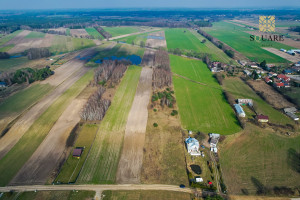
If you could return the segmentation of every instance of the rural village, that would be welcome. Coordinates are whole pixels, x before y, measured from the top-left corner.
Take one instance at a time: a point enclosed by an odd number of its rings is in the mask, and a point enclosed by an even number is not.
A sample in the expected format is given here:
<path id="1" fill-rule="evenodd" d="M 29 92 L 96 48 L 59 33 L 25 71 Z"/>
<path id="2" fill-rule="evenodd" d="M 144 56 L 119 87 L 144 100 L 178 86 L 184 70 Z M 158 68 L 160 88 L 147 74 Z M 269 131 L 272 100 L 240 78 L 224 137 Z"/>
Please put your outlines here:
<path id="1" fill-rule="evenodd" d="M 0 26 L 0 199 L 173 199 L 241 200 L 264 199 L 284 200 L 300 197 L 300 54 L 299 13 L 292 11 L 288 17 L 284 14 L 279 16 L 277 32 L 283 36 L 284 41 L 249 41 L 252 35 L 260 37 L 257 13 L 245 14 L 243 10 L 231 15 L 204 11 L 196 15 L 183 12 L 178 14 L 166 11 L 156 11 L 161 14 L 154 18 L 152 11 L 138 11 L 130 17 L 121 11 L 115 13 L 78 11 L 67 12 L 61 10 L 54 14 L 30 13 L 8 13 Z"/>

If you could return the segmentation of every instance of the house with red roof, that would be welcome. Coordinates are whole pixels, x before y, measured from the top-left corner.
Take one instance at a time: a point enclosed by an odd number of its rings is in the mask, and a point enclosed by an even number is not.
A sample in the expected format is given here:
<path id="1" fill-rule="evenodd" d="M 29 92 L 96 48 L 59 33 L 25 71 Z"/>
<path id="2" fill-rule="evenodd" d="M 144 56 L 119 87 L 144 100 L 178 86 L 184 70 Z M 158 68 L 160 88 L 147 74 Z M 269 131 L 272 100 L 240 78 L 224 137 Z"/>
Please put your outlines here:
<path id="1" fill-rule="evenodd" d="M 284 83 L 280 82 L 275 82 L 274 85 L 275 87 L 280 88 L 284 87 Z"/>
<path id="2" fill-rule="evenodd" d="M 257 115 L 257 118 L 258 122 L 262 122 L 265 123 L 269 121 L 269 117 L 264 115 Z"/>
<path id="3" fill-rule="evenodd" d="M 273 82 L 269 77 L 265 77 L 265 82 L 268 83 Z"/>
<path id="4" fill-rule="evenodd" d="M 287 82 L 290 81 L 290 78 L 283 74 L 279 74 L 277 77 L 279 80 Z"/>

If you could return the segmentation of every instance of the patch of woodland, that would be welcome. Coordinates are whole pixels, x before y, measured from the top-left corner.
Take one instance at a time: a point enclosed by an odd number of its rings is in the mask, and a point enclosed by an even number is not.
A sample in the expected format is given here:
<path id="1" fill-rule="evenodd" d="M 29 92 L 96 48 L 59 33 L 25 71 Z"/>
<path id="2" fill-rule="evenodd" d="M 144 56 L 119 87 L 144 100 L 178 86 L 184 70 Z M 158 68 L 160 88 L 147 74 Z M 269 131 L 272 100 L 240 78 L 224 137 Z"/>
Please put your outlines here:
<path id="1" fill-rule="evenodd" d="M 152 77 L 153 83 L 152 83 L 154 90 L 159 89 L 161 89 L 165 87 L 170 87 L 172 84 L 172 75 L 170 67 L 170 62 L 168 52 L 165 51 L 160 49 L 161 50 L 156 51 L 154 57 L 154 64 L 153 73 Z"/>

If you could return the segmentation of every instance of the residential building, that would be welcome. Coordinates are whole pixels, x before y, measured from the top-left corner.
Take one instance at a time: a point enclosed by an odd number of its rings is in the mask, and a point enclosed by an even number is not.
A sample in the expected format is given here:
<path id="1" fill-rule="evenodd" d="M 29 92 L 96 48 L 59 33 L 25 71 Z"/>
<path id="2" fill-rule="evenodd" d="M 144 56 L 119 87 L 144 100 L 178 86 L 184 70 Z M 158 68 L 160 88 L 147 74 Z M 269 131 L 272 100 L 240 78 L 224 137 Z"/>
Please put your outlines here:
<path id="1" fill-rule="evenodd" d="M 202 155 L 201 154 L 199 150 L 199 145 L 200 147 L 198 140 L 194 138 L 189 137 L 185 139 L 186 144 L 188 153 L 191 155 L 198 156 Z"/>
<path id="2" fill-rule="evenodd" d="M 257 119 L 259 123 L 260 122 L 265 123 L 269 121 L 269 117 L 264 115 L 257 115 Z"/>

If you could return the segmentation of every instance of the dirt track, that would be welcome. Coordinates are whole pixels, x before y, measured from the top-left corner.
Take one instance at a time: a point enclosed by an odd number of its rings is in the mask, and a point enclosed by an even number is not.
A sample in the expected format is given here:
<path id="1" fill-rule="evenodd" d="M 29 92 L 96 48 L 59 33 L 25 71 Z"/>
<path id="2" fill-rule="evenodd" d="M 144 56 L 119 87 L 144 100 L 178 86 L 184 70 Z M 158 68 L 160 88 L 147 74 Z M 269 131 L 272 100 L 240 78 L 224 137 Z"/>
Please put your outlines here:
<path id="1" fill-rule="evenodd" d="M 27 162 L 23 166 L 17 174 L 10 183 L 10 185 L 33 184 L 44 184 L 51 173 L 59 164 L 61 162 L 68 156 L 67 151 L 66 143 L 69 135 L 72 130 L 80 120 L 80 112 L 88 98 L 88 96 L 81 98 L 77 98 L 73 100 L 57 121 L 50 131 L 45 139 Z"/>
<path id="2" fill-rule="evenodd" d="M 117 183 L 139 183 L 143 158 L 143 151 L 145 136 L 146 129 L 148 116 L 148 112 L 147 108 L 150 98 L 151 94 L 152 76 L 152 68 L 144 67 L 141 72 L 141 75 L 133 103 L 130 111 L 128 117 L 125 132 L 123 149 L 119 163 L 117 174 Z"/>
<path id="3" fill-rule="evenodd" d="M 132 36 L 132 35 L 136 35 L 149 32 L 152 31 L 161 30 L 159 29 L 152 29 L 144 31 L 143 31 L 127 34 L 118 36 L 109 38 L 109 40 L 113 40 L 118 39 L 125 37 Z"/>
<path id="4" fill-rule="evenodd" d="M 292 62 L 296 62 L 300 61 L 300 55 L 296 53 L 296 55 L 294 56 L 288 54 L 277 49 L 273 48 L 262 48 L 270 52 L 283 58 Z"/>
<path id="5" fill-rule="evenodd" d="M 84 67 L 85 60 L 72 59 L 74 60 L 70 61 L 73 65 L 69 65 L 69 62 L 63 65 L 55 71 L 57 73 L 50 78 L 52 83 L 57 86 L 51 93 L 46 96 L 33 106 L 24 114 L 23 114 L 4 136 L 0 140 L 0 159 L 4 157 L 9 150 L 13 147 L 34 122 L 57 98 L 78 80 L 83 75 L 87 72 L 88 68 Z M 94 54 L 94 49 L 90 49 L 88 50 L 84 50 L 85 54 L 90 54 L 90 55 Z M 49 83 L 48 79 L 40 83 Z"/>
<path id="6" fill-rule="evenodd" d="M 167 47 L 167 44 L 165 39 L 165 35 L 164 31 L 160 31 L 158 32 L 150 33 L 149 36 L 163 37 L 163 39 L 156 39 L 148 38 L 146 42 L 146 46 L 152 48 Z"/>

